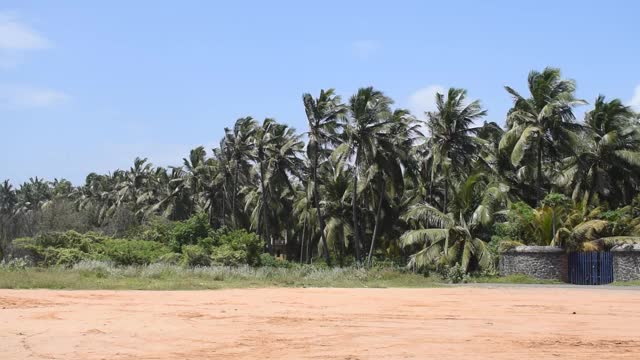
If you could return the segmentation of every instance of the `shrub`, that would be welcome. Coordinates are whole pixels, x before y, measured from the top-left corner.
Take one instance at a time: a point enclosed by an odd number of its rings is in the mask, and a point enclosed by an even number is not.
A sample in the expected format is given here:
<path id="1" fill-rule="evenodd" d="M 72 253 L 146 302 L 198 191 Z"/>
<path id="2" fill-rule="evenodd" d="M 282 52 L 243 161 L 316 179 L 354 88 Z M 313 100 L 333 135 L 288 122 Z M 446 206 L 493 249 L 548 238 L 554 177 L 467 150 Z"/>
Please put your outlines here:
<path id="1" fill-rule="evenodd" d="M 155 217 L 145 223 L 128 232 L 127 237 L 136 239 L 160 242 L 164 244 L 169 244 L 171 239 L 174 228 L 177 223 L 172 222 L 160 217 Z"/>
<path id="2" fill-rule="evenodd" d="M 101 246 L 97 252 L 113 262 L 117 265 L 138 265 L 149 264 L 157 261 L 162 256 L 170 252 L 170 249 L 158 242 L 142 240 L 108 239 L 101 244 Z"/>
<path id="3" fill-rule="evenodd" d="M 160 256 L 156 262 L 157 263 L 171 265 L 176 265 L 180 264 L 183 258 L 183 255 L 179 253 L 171 252 L 173 253 L 168 253 L 161 256 Z"/>
<path id="4" fill-rule="evenodd" d="M 214 248 L 211 255 L 211 259 L 215 264 L 229 266 L 236 266 L 246 264 L 246 252 L 241 250 L 235 250 L 229 246 L 225 245 L 226 246 L 222 246 Z"/>
<path id="5" fill-rule="evenodd" d="M 498 251 L 499 253 L 503 253 L 508 251 L 516 247 L 524 245 L 520 242 L 511 240 L 503 240 L 505 241 L 501 241 L 498 245 Z"/>
<path id="6" fill-rule="evenodd" d="M 89 259 L 90 255 L 86 253 L 77 249 L 69 248 L 61 249 L 47 248 L 48 252 L 47 253 L 51 255 L 46 262 L 46 265 L 56 265 L 61 266 L 70 267 L 83 260 Z"/>
<path id="7" fill-rule="evenodd" d="M 197 245 L 204 249 L 209 255 L 213 246 L 214 247 L 216 243 L 216 242 L 213 237 L 208 237 L 198 240 Z"/>
<path id="8" fill-rule="evenodd" d="M 231 266 L 235 266 L 243 264 L 254 266 L 259 265 L 260 261 L 259 254 L 263 246 L 262 242 L 255 233 L 249 233 L 244 230 L 234 230 L 236 231 L 227 232 L 223 234 L 216 234 L 218 238 L 215 242 L 219 245 L 212 248 L 211 259 L 216 263 Z"/>
<path id="9" fill-rule="evenodd" d="M 211 264 L 211 260 L 207 251 L 201 247 L 197 245 L 185 245 L 182 247 L 183 259 L 183 263 L 188 266 L 207 266 Z"/>
<path id="10" fill-rule="evenodd" d="M 277 258 L 267 253 L 264 253 L 259 256 L 259 265 L 264 267 L 283 268 L 291 268 L 294 264 L 288 261 Z"/>
<path id="11" fill-rule="evenodd" d="M 212 231 L 207 215 L 204 213 L 200 213 L 193 216 L 186 221 L 175 224 L 171 232 L 170 244 L 173 250 L 177 252 L 180 252 L 183 245 L 192 245 L 197 244 L 199 240 L 209 237 Z"/>
<path id="12" fill-rule="evenodd" d="M 438 269 L 444 280 L 450 283 L 454 283 L 455 284 L 463 282 L 467 283 L 470 275 L 466 274 L 462 266 L 458 263 L 454 264 L 456 265 L 450 266 L 443 266 Z"/>

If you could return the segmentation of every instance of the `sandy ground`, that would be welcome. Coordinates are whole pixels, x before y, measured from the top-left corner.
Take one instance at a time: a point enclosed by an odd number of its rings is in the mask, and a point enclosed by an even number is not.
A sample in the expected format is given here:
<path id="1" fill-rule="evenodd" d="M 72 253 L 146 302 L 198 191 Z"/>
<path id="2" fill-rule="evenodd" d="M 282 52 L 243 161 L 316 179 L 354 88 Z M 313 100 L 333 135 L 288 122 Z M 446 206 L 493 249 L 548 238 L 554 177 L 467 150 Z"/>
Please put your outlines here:
<path id="1" fill-rule="evenodd" d="M 0 290 L 0 359 L 14 359 L 347 359 L 554 359 L 565 358 L 640 359 L 640 291 L 630 290 L 551 288 L 502 288 L 383 289 L 264 289 L 154 292 L 146 291 L 92 291 Z"/>

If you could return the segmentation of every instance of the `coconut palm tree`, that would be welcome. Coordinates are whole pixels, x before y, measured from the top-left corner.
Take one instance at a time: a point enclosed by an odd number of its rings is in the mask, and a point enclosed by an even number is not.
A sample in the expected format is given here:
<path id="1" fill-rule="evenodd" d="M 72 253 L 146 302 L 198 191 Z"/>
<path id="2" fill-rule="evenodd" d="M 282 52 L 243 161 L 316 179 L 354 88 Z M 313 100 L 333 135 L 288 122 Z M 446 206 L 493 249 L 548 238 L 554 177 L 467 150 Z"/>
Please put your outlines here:
<path id="1" fill-rule="evenodd" d="M 458 263 L 465 272 L 469 271 L 472 265 L 480 269 L 486 269 L 492 266 L 492 259 L 485 242 L 478 237 L 482 227 L 491 224 L 493 220 L 493 214 L 508 203 L 508 188 L 503 183 L 497 182 L 484 174 L 478 172 L 456 186 L 450 206 L 452 212 L 445 213 L 426 202 L 415 204 L 401 218 L 412 226 L 420 227 L 419 229 L 409 230 L 403 234 L 400 240 L 404 248 L 423 244 L 423 248 L 411 257 L 410 266 L 421 268 L 437 263 L 450 266 Z"/>
<path id="2" fill-rule="evenodd" d="M 507 119 L 507 131 L 502 138 L 499 146 L 500 150 L 509 153 L 511 161 L 514 166 L 521 167 L 533 165 L 535 169 L 535 176 L 536 202 L 538 206 L 542 198 L 544 175 L 543 170 L 544 156 L 557 158 L 563 153 L 570 153 L 572 147 L 576 142 L 576 134 L 581 128 L 574 120 L 573 108 L 578 105 L 585 104 L 584 100 L 575 99 L 575 81 L 562 79 L 559 69 L 547 67 L 542 72 L 530 71 L 528 78 L 528 88 L 530 92 L 530 98 L 525 98 L 509 86 L 504 87 L 514 100 L 513 106 L 509 111 Z"/>
<path id="3" fill-rule="evenodd" d="M 376 204 L 373 209 L 374 217 L 374 224 L 367 261 L 367 265 L 371 266 L 372 258 L 380 228 L 383 212 L 383 203 L 391 204 L 392 200 L 390 194 L 400 194 L 400 198 L 404 189 L 404 177 L 409 174 L 403 170 L 411 171 L 414 167 L 411 151 L 415 137 L 419 133 L 417 121 L 407 110 L 398 109 L 393 112 L 385 136 L 378 137 L 378 151 L 373 163 L 366 172 L 363 184 L 371 189 L 370 205 Z"/>
<path id="4" fill-rule="evenodd" d="M 249 180 L 249 174 L 251 155 L 254 150 L 254 143 L 252 140 L 258 126 L 256 121 L 250 117 L 237 119 L 232 129 L 225 128 L 224 146 L 230 151 L 230 162 L 233 173 L 233 177 L 231 191 L 231 211 L 232 221 L 235 227 L 239 227 L 237 209 L 239 190 L 242 184 L 246 184 Z"/>
<path id="5" fill-rule="evenodd" d="M 442 208 L 445 213 L 448 207 L 449 187 L 451 177 L 459 178 L 470 171 L 470 166 L 478 154 L 480 145 L 479 138 L 473 136 L 479 131 L 479 127 L 471 126 L 477 121 L 486 115 L 486 110 L 483 110 L 478 100 L 467 103 L 466 90 L 462 89 L 450 88 L 446 97 L 441 93 L 436 93 L 436 111 L 427 113 L 428 120 L 427 125 L 430 135 L 428 142 L 433 160 L 431 168 L 431 181 L 433 182 L 437 173 L 444 175 L 444 195 Z"/>
<path id="6" fill-rule="evenodd" d="M 364 187 L 359 187 L 358 180 L 363 169 L 374 163 L 377 156 L 379 140 L 387 136 L 386 127 L 390 122 L 390 118 L 392 114 L 390 107 L 393 102 L 390 98 L 386 97 L 382 92 L 371 87 L 361 88 L 350 99 L 348 108 L 349 112 L 348 120 L 344 125 L 344 143 L 336 149 L 340 155 L 352 158 L 354 166 L 352 184 L 352 210 L 355 258 L 357 263 L 361 263 L 361 249 L 362 245 L 360 223 L 358 193 L 362 191 Z"/>
<path id="7" fill-rule="evenodd" d="M 272 223 L 276 226 L 276 230 L 280 230 L 281 227 L 272 213 L 272 206 L 280 209 L 292 207 L 290 203 L 295 193 L 290 176 L 294 175 L 299 178 L 303 160 L 299 156 L 303 148 L 303 144 L 294 130 L 286 125 L 280 124 L 273 119 L 267 118 L 255 132 L 253 137 L 254 147 L 253 158 L 258 168 L 260 203 L 255 205 L 254 209 L 260 209 L 260 221 L 254 221 L 257 227 L 262 227 L 264 239 L 270 253 L 272 249 L 273 240 L 271 231 Z M 249 196 L 255 201 L 256 195 Z"/>
<path id="8" fill-rule="evenodd" d="M 18 202 L 17 194 L 8 179 L 5 179 L 0 185 L 0 214 L 7 215 L 13 213 L 14 209 Z"/>
<path id="9" fill-rule="evenodd" d="M 133 165 L 129 170 L 125 172 L 123 177 L 117 186 L 117 206 L 128 206 L 138 218 L 140 220 L 142 216 L 140 203 L 147 195 L 150 190 L 149 183 L 149 179 L 153 168 L 152 164 L 148 162 L 146 158 L 141 158 L 137 157 L 134 161 Z"/>
<path id="10" fill-rule="evenodd" d="M 339 96 L 335 95 L 333 88 L 326 90 L 321 90 L 318 98 L 314 98 L 311 94 L 307 93 L 303 94 L 303 101 L 309 129 L 308 133 L 307 155 L 311 162 L 310 167 L 313 186 L 313 203 L 317 214 L 320 233 L 323 245 L 323 252 L 327 265 L 330 265 L 330 261 L 329 250 L 325 234 L 325 222 L 322 209 L 320 207 L 319 179 L 318 175 L 319 161 L 327 157 L 327 145 L 337 142 L 337 137 L 336 130 L 339 125 L 339 121 L 346 113 L 346 108 L 341 102 Z"/>
<path id="11" fill-rule="evenodd" d="M 596 194 L 601 200 L 609 201 L 612 205 L 619 205 L 625 203 L 632 197 L 633 189 L 639 184 L 640 164 L 640 132 L 637 126 L 633 126 L 633 112 L 618 99 L 607 102 L 604 96 L 600 96 L 596 99 L 594 109 L 586 114 L 585 119 L 586 133 L 578 153 L 565 159 L 566 166 L 563 179 L 572 190 L 574 202 L 582 198 L 587 206 L 591 204 Z"/>

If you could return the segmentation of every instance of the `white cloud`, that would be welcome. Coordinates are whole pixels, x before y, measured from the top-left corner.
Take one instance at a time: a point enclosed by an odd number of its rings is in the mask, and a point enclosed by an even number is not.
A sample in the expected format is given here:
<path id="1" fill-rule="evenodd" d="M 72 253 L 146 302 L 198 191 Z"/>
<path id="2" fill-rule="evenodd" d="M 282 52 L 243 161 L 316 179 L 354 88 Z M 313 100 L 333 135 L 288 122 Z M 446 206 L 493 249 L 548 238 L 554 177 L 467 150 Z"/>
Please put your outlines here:
<path id="1" fill-rule="evenodd" d="M 48 48 L 52 46 L 51 42 L 31 28 L 27 25 L 20 22 L 13 14 L 0 12 L 0 49 L 17 50 L 31 50 Z"/>
<path id="2" fill-rule="evenodd" d="M 68 102 L 72 98 L 67 94 L 60 91 L 50 89 L 29 87 L 30 86 L 0 86 L 0 107 L 5 108 L 35 108 L 50 107 Z"/>
<path id="3" fill-rule="evenodd" d="M 434 84 L 417 90 L 410 95 L 408 101 L 408 107 L 412 114 L 419 119 L 426 119 L 425 112 L 432 111 L 436 110 L 435 97 L 436 93 L 440 93 L 444 94 L 445 90 L 443 86 Z"/>
<path id="4" fill-rule="evenodd" d="M 52 47 L 52 43 L 43 36 L 27 25 L 19 21 L 15 14 L 6 12 L 0 12 L 0 68 L 10 68 L 14 67 L 21 62 L 24 53 L 28 51 L 44 49 Z"/>
<path id="5" fill-rule="evenodd" d="M 359 41 L 355 41 L 352 45 L 352 52 L 354 56 L 362 60 L 366 60 L 370 58 L 377 52 L 381 49 L 381 45 L 379 42 L 372 40 L 361 40 Z"/>
<path id="6" fill-rule="evenodd" d="M 631 99 L 630 101 L 629 99 L 628 105 L 632 107 L 635 111 L 640 111 L 640 85 L 637 85 L 635 89 L 634 93 Z"/>

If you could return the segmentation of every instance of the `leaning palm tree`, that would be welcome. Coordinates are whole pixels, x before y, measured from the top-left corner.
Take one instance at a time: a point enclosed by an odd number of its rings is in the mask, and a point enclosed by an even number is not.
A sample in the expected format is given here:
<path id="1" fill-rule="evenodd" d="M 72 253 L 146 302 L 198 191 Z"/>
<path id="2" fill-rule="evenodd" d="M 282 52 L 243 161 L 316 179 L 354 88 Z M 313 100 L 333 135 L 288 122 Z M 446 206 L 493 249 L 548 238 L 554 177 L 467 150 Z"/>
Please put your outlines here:
<path id="1" fill-rule="evenodd" d="M 508 114 L 507 123 L 508 130 L 500 141 L 499 150 L 510 153 L 511 162 L 515 166 L 525 166 L 534 164 L 535 172 L 536 203 L 541 203 L 544 177 L 543 168 L 544 156 L 557 157 L 563 153 L 570 153 L 576 138 L 575 132 L 581 129 L 574 121 L 573 107 L 586 103 L 574 97 L 575 87 L 574 80 L 562 80 L 559 69 L 547 67 L 542 72 L 530 71 L 528 78 L 528 86 L 531 96 L 527 99 L 510 87 L 504 87 L 513 97 L 514 103 Z"/>
<path id="2" fill-rule="evenodd" d="M 407 110 L 397 109 L 393 113 L 388 124 L 385 135 L 378 138 L 378 150 L 373 164 L 366 170 L 362 185 L 371 189 L 370 199 L 375 200 L 370 202 L 374 216 L 374 224 L 367 261 L 367 265 L 371 266 L 377 238 L 382 231 L 381 223 L 383 218 L 383 204 L 387 204 L 384 213 L 389 214 L 388 207 L 392 202 L 392 197 L 388 194 L 402 194 L 404 187 L 405 178 L 414 166 L 411 151 L 416 135 L 419 134 L 417 121 Z"/>
<path id="3" fill-rule="evenodd" d="M 329 251 L 325 234 L 325 220 L 320 206 L 321 198 L 320 200 L 318 169 L 320 159 L 326 157 L 326 145 L 337 142 L 336 131 L 340 118 L 346 114 L 346 108 L 340 101 L 340 97 L 334 94 L 334 89 L 321 90 L 319 97 L 315 98 L 309 93 L 303 94 L 303 101 L 309 128 L 307 150 L 307 155 L 311 162 L 310 167 L 313 186 L 313 202 L 318 217 L 319 231 L 321 236 L 323 247 L 323 252 L 327 265 L 330 265 L 330 260 Z"/>
<path id="4" fill-rule="evenodd" d="M 445 213 L 448 206 L 450 176 L 458 177 L 469 172 L 472 162 L 478 155 L 480 139 L 474 136 L 479 129 L 472 124 L 486 115 L 486 110 L 483 110 L 478 100 L 467 103 L 465 89 L 449 88 L 446 98 L 443 94 L 436 94 L 436 111 L 427 113 L 428 118 L 427 125 L 430 135 L 427 143 L 431 150 L 431 155 L 433 159 L 431 167 L 431 182 L 433 182 L 437 173 L 444 175 L 444 196 L 442 208 Z"/>

